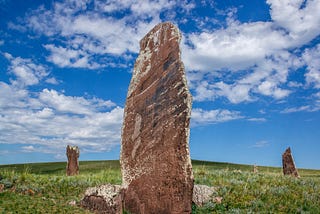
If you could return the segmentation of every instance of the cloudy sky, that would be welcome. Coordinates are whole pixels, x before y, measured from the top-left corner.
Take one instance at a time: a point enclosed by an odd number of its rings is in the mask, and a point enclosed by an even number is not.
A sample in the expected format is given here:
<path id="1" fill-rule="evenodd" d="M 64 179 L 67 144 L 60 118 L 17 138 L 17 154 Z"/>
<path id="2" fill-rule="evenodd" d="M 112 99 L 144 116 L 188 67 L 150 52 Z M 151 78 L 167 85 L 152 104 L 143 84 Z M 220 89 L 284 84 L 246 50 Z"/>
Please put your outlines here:
<path id="1" fill-rule="evenodd" d="M 0 0 L 0 164 L 32 162 L 65 161 L 65 149 L 67 144 L 80 146 L 80 160 L 119 159 L 121 129 L 124 105 L 134 63 L 139 51 L 139 40 L 159 22 L 170 21 L 179 27 L 183 36 L 181 44 L 182 57 L 186 70 L 189 87 L 193 96 L 190 145 L 192 159 L 276 166 L 281 166 L 281 154 L 287 147 L 291 146 L 297 166 L 307 168 L 320 168 L 320 12 L 320 0 L 226 0 L 220 1 L 152 0 L 66 0 L 24 1 Z"/>

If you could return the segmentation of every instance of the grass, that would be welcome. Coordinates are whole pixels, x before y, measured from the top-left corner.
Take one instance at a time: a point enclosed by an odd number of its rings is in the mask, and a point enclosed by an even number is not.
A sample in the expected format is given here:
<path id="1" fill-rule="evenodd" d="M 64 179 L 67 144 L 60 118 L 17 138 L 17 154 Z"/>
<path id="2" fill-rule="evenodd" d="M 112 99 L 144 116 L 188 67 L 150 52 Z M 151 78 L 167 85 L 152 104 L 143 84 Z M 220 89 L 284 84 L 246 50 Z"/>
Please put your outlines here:
<path id="1" fill-rule="evenodd" d="M 320 170 L 315 170 L 299 169 L 300 179 L 284 176 L 282 176 L 281 168 L 271 167 L 258 167 L 260 173 L 252 173 L 254 166 L 225 163 L 218 163 L 193 160 L 193 167 L 196 184 L 203 184 L 216 187 L 217 191 L 213 197 L 223 197 L 221 203 L 210 202 L 202 207 L 193 206 L 193 213 L 320 213 Z M 65 171 L 66 163 L 43 163 L 8 165 L 0 165 L 0 184 L 5 188 L 0 194 L 0 213 L 87 213 L 89 212 L 78 207 L 69 205 L 69 201 L 73 201 L 79 202 L 86 188 L 106 183 L 121 184 L 121 177 L 119 161 L 84 161 L 80 163 L 80 175 L 71 177 L 65 176 Z"/>

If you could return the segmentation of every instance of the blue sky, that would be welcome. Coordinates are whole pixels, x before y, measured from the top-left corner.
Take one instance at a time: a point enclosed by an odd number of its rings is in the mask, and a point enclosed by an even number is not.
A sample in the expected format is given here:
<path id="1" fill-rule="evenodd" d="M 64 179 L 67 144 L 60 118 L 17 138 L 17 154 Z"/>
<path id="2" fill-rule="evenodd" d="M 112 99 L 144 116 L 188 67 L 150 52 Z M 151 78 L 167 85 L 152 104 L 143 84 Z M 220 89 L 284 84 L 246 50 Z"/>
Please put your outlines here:
<path id="1" fill-rule="evenodd" d="M 153 1 L 117 0 L 102 1 L 96 0 L 24 1 L 0 0 L 0 164 L 32 162 L 66 161 L 65 150 L 67 144 L 78 145 L 81 151 L 80 160 L 119 159 L 122 119 L 127 91 L 134 63 L 139 51 L 139 40 L 159 22 L 170 21 L 179 27 L 183 36 L 181 47 L 189 87 L 193 96 L 190 143 L 191 158 L 206 160 L 275 166 L 281 166 L 281 155 L 287 147 L 291 146 L 297 167 L 320 169 L 320 133 L 319 129 L 320 115 L 320 0 L 278 0 L 256 1 L 234 0 L 212 1 L 183 1 L 157 0 Z"/>

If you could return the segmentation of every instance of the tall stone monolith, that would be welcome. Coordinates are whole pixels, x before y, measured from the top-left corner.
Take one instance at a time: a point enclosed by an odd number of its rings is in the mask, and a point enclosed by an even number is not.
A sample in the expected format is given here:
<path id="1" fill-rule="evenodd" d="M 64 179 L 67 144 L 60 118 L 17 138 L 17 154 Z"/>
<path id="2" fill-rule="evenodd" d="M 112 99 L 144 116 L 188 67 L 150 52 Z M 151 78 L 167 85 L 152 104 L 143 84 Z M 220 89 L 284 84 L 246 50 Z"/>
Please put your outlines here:
<path id="1" fill-rule="evenodd" d="M 78 175 L 79 173 L 79 164 L 78 160 L 80 152 L 78 147 L 76 146 L 70 146 L 68 145 L 66 149 L 66 153 L 68 161 L 67 164 L 66 171 L 66 175 L 69 176 Z"/>
<path id="2" fill-rule="evenodd" d="M 286 175 L 290 175 L 295 177 L 299 177 L 298 171 L 297 170 L 295 166 L 294 160 L 292 155 L 290 147 L 288 147 L 285 152 L 284 152 L 282 156 L 283 170 L 283 174 Z"/>
<path id="3" fill-rule="evenodd" d="M 126 190 L 124 194 L 124 206 L 127 211 L 134 214 L 171 213 L 176 214 L 191 213 L 193 178 L 191 162 L 189 152 L 189 127 L 192 98 L 187 86 L 183 63 L 180 58 L 180 52 L 179 43 L 182 37 L 179 31 L 172 23 L 161 23 L 154 27 L 140 42 L 140 52 L 135 64 L 134 69 L 127 96 L 122 133 L 121 155 L 120 159 L 121 165 L 123 185 Z"/>

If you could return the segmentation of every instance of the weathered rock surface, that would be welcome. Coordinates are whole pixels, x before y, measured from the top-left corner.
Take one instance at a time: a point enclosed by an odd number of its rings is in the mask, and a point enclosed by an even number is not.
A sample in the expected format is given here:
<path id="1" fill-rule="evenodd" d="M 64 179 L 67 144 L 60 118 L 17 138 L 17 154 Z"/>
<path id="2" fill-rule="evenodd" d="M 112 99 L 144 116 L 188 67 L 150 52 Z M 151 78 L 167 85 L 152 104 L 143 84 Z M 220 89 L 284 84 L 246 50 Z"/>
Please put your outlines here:
<path id="1" fill-rule="evenodd" d="M 214 187 L 210 187 L 205 185 L 194 185 L 192 201 L 198 206 L 201 206 L 213 200 L 213 195 L 216 191 Z"/>
<path id="2" fill-rule="evenodd" d="M 120 159 L 122 172 L 123 185 L 127 189 L 124 195 L 124 205 L 126 210 L 133 214 L 169 213 L 174 214 L 191 213 L 193 182 L 193 177 L 189 151 L 189 127 L 191 108 L 191 96 L 187 86 L 183 63 L 181 62 L 179 44 L 181 36 L 177 28 L 170 23 L 161 23 L 153 28 L 140 42 L 140 52 L 135 64 L 134 69 L 127 96 L 122 133 L 121 155 Z"/>
<path id="3" fill-rule="evenodd" d="M 66 170 L 66 175 L 69 176 L 78 175 L 79 173 L 79 164 L 78 160 L 80 152 L 78 147 L 76 146 L 73 147 L 68 145 L 66 149 L 66 153 L 68 160 Z"/>
<path id="4" fill-rule="evenodd" d="M 100 214 L 123 214 L 122 203 L 123 191 L 120 185 L 105 184 L 107 185 L 103 185 L 96 187 L 92 187 L 87 189 L 83 198 L 80 202 L 80 206 Z"/>
<path id="5" fill-rule="evenodd" d="M 295 166 L 294 160 L 292 155 L 290 147 L 288 147 L 285 152 L 284 152 L 282 156 L 283 170 L 283 174 L 286 175 L 290 175 L 295 177 L 299 177 L 298 171 L 297 170 Z"/>

